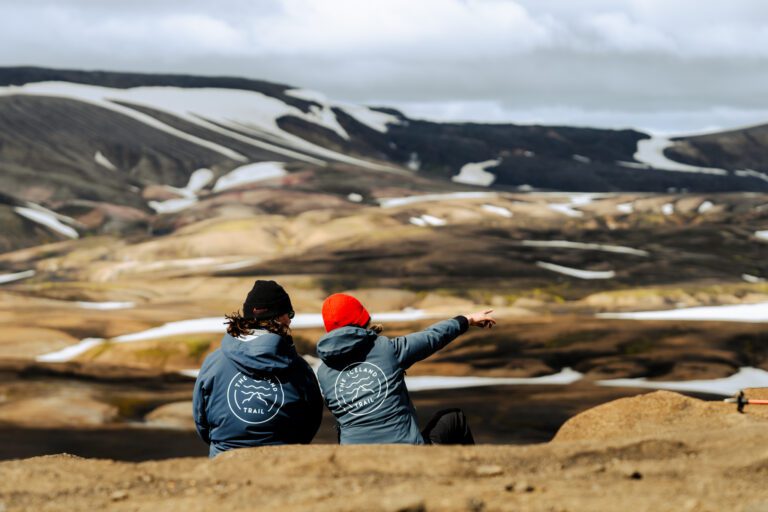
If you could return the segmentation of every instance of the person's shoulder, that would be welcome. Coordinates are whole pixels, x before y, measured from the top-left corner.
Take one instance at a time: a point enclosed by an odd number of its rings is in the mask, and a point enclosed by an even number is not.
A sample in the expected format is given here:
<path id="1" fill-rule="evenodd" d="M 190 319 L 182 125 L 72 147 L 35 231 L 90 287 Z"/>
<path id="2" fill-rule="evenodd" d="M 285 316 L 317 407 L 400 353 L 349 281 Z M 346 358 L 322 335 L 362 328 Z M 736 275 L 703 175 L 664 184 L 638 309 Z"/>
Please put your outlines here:
<path id="1" fill-rule="evenodd" d="M 219 365 L 223 355 L 220 348 L 215 350 L 211 353 L 206 356 L 201 366 L 199 374 L 202 374 L 212 370 Z"/>
<path id="2" fill-rule="evenodd" d="M 397 337 L 393 337 L 391 338 L 380 333 L 374 341 L 374 351 L 380 354 L 390 355 L 394 358 L 397 347 L 395 341 Z"/>

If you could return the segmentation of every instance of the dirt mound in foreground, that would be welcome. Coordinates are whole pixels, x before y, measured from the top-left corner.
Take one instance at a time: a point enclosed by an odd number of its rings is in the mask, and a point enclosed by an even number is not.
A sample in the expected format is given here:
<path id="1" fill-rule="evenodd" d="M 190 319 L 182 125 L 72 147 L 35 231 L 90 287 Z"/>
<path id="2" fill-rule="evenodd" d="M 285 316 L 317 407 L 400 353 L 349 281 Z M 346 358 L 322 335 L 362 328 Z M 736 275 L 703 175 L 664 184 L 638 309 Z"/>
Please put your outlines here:
<path id="1" fill-rule="evenodd" d="M 732 404 L 705 402 L 662 391 L 637 398 L 617 400 L 577 416 L 555 443 L 523 446 L 347 446 L 325 445 L 265 447 L 232 451 L 211 460 L 204 458 L 174 459 L 136 464 L 59 455 L 0 463 L 0 509 L 9 512 L 25 510 L 66 511 L 83 510 L 150 511 L 156 512 L 209 510 L 338 511 L 439 511 L 522 510 L 537 512 L 611 511 L 626 508 L 636 512 L 707 511 L 756 511 L 768 506 L 768 488 L 764 484 L 768 459 L 766 449 L 755 449 L 764 443 L 768 418 L 757 407 L 739 415 Z M 567 435 L 579 441 L 565 443 Z"/>
<path id="2" fill-rule="evenodd" d="M 613 401 L 588 410 L 568 420 L 557 433 L 553 441 L 566 441 L 634 437 L 657 433 L 672 428 L 695 424 L 720 425 L 732 421 L 735 406 L 722 403 L 706 402 L 667 391 L 657 391 L 651 393 Z"/>

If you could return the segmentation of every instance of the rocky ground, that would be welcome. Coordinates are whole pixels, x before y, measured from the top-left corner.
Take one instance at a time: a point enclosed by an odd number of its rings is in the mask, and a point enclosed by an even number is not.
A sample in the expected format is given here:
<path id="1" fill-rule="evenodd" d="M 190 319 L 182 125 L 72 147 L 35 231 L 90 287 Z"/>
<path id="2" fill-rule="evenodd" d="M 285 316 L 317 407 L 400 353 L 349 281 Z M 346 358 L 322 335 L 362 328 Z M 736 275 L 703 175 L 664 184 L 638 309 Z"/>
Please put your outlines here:
<path id="1" fill-rule="evenodd" d="M 644 377 L 654 381 L 725 378 L 744 366 L 768 369 L 768 341 L 761 323 L 638 321 L 597 318 L 597 313 L 768 302 L 763 240 L 755 234 L 765 227 L 765 195 L 618 195 L 594 198 L 580 206 L 569 194 L 503 194 L 490 199 L 449 199 L 382 208 L 367 196 L 361 205 L 340 201 L 338 195 L 311 192 L 297 184 L 277 195 L 267 185 L 239 191 L 240 205 L 207 203 L 157 220 L 159 232 L 128 238 L 93 236 L 1 254 L 0 268 L 4 274 L 35 271 L 29 278 L 0 284 L 0 438 L 0 461 L 69 452 L 89 459 L 58 456 L 0 463 L 0 510 L 89 510 L 107 506 L 120 510 L 165 510 L 215 508 L 438 510 L 612 510 L 631 502 L 634 510 L 750 510 L 768 496 L 748 492 L 764 471 L 763 452 L 746 447 L 760 442 L 761 410 L 738 416 L 731 407 L 662 393 L 606 405 L 596 417 L 586 409 L 641 393 L 638 389 L 599 386 L 600 379 Z M 221 316 L 237 309 L 255 278 L 275 278 L 288 289 L 298 313 L 317 313 L 326 294 L 346 290 L 360 297 L 372 312 L 419 309 L 431 318 L 386 324 L 386 334 L 397 335 L 424 328 L 432 319 L 493 307 L 500 322 L 496 330 L 472 332 L 409 371 L 409 376 L 540 377 L 571 368 L 585 376 L 576 384 L 473 388 L 414 392 L 422 423 L 437 409 L 458 405 L 468 413 L 481 446 L 473 448 L 334 447 L 333 421 L 327 416 L 313 446 L 243 451 L 209 462 L 192 428 L 189 413 L 192 379 L 177 372 L 197 367 L 218 344 L 222 331 L 156 337 L 123 344 L 118 337 L 177 321 Z M 63 363 L 36 363 L 34 358 L 75 345 L 87 337 L 106 340 Z M 297 328 L 293 334 L 299 351 L 311 357 L 322 328 Z M 542 261 L 589 272 L 615 272 L 611 279 L 580 279 L 539 266 Z M 445 220 L 445 225 L 421 226 L 425 216 Z M 381 196 L 408 193 L 394 185 Z"/>
<path id="2" fill-rule="evenodd" d="M 768 505 L 768 491 L 763 484 L 768 466 L 768 452 L 762 447 L 768 416 L 759 406 L 748 407 L 746 414 L 738 414 L 732 404 L 705 402 L 668 392 L 655 393 L 617 400 L 587 411 L 569 420 L 551 443 L 522 446 L 428 447 L 390 446 L 340 446 L 324 445 L 272 447 L 238 450 L 214 459 L 184 458 L 136 464 L 59 455 L 0 463 L 0 500 L 5 510 L 118 510 L 142 511 L 259 509 L 282 510 L 357 510 L 388 511 L 455 510 L 608 511 L 626 508 L 636 511 L 763 511 Z"/>

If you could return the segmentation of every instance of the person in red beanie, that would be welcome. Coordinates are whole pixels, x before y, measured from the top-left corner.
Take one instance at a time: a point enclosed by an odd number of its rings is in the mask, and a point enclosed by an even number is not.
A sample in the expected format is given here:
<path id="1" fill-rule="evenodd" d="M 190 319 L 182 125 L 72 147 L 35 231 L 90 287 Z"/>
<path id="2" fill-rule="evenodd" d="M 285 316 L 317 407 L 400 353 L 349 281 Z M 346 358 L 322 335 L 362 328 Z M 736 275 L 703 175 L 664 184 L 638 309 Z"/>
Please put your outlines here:
<path id="1" fill-rule="evenodd" d="M 491 310 L 457 317 L 437 323 L 423 331 L 393 338 L 382 336 L 380 326 L 371 325 L 371 316 L 363 305 L 355 298 L 346 294 L 333 294 L 325 300 L 322 307 L 323 320 L 327 333 L 318 341 L 317 352 L 322 362 L 318 372 L 318 379 L 326 404 L 337 420 L 339 428 L 339 440 L 341 444 L 374 444 L 395 443 L 418 444 L 475 444 L 465 416 L 459 408 L 439 411 L 428 423 L 423 431 L 419 430 L 415 411 L 404 380 L 405 372 L 411 365 L 428 357 L 445 346 L 472 326 L 492 328 L 497 322 L 490 316 Z"/>

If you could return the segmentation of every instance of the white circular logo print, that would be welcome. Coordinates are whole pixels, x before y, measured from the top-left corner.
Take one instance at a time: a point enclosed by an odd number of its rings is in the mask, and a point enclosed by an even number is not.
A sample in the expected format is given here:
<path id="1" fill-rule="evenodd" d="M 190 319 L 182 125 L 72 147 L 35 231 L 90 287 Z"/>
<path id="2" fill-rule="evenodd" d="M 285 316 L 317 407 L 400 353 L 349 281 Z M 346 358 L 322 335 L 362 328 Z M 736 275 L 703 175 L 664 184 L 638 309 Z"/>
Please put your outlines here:
<path id="1" fill-rule="evenodd" d="M 278 413 L 284 402 L 284 394 L 281 382 L 278 378 L 273 376 L 255 379 L 238 372 L 231 380 L 227 390 L 227 401 L 230 409 L 237 418 L 249 424 L 259 424 L 269 421 Z"/>
<path id="2" fill-rule="evenodd" d="M 377 365 L 367 362 L 362 362 L 349 365 L 341 371 L 336 380 L 335 387 L 336 398 L 347 412 L 356 416 L 361 416 L 372 413 L 380 407 L 388 393 L 388 382 L 385 374 Z"/>

